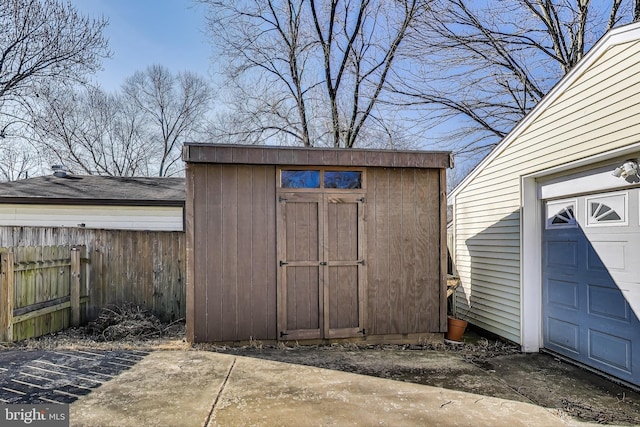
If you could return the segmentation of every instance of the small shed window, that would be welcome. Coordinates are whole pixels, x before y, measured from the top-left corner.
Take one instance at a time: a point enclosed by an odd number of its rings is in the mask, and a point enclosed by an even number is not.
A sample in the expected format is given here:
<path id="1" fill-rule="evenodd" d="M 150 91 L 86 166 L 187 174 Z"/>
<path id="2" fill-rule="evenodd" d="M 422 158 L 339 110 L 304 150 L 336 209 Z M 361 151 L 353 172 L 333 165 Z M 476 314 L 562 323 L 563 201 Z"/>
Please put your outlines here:
<path id="1" fill-rule="evenodd" d="M 280 172 L 280 188 L 297 189 L 363 189 L 364 185 L 363 180 L 365 173 L 361 170 L 313 169 L 301 169 L 297 170 L 291 169 L 282 169 Z"/>
<path id="2" fill-rule="evenodd" d="M 320 188 L 320 170 L 282 170 L 281 175 L 282 183 L 282 187 L 287 188 Z"/>
<path id="3" fill-rule="evenodd" d="M 358 189 L 362 188 L 362 179 L 361 181 L 362 172 L 358 171 L 324 171 L 324 188 L 349 189 Z"/>

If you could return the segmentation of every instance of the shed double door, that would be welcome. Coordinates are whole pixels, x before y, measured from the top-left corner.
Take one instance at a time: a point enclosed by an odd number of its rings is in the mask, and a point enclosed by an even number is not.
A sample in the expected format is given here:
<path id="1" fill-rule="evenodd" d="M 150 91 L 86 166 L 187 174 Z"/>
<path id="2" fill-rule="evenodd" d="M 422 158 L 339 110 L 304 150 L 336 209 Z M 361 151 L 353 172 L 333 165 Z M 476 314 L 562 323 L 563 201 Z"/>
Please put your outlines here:
<path id="1" fill-rule="evenodd" d="M 280 340 L 338 338 L 360 336 L 364 335 L 364 288 L 365 284 L 364 237 L 364 198 L 363 194 L 303 193 L 279 193 L 277 246 L 279 260 L 278 273 L 278 331 Z"/>

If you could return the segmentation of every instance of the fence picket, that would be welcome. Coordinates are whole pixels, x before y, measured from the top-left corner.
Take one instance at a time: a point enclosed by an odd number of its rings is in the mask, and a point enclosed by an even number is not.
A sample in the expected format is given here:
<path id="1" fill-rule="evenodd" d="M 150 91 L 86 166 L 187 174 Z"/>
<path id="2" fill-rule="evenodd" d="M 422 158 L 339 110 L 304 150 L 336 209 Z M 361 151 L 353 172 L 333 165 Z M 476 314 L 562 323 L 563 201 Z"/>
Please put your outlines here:
<path id="1" fill-rule="evenodd" d="M 0 227 L 0 247 L 34 247 L 41 248 L 39 253 L 35 250 L 33 263 L 23 263 L 17 266 L 16 274 L 22 274 L 21 269 L 27 270 L 46 264 L 52 270 L 56 270 L 58 275 L 49 274 L 42 271 L 42 277 L 35 279 L 30 291 L 28 286 L 21 286 L 16 291 L 16 300 L 20 305 L 58 298 L 70 293 L 71 269 L 60 261 L 42 261 L 53 258 L 69 260 L 70 246 L 83 245 L 87 248 L 81 275 L 87 275 L 87 284 L 80 294 L 90 296 L 88 303 L 83 301 L 82 322 L 94 319 L 102 307 L 111 303 L 128 302 L 144 305 L 163 321 L 173 321 L 185 317 L 185 236 L 184 232 L 85 229 L 81 228 L 28 227 Z M 68 325 L 69 309 L 58 313 L 51 313 L 50 328 L 55 328 L 57 323 L 63 322 Z"/>
<path id="2" fill-rule="evenodd" d="M 14 254 L 10 252 L 1 252 L 0 255 L 0 341 L 12 341 L 13 337 L 13 319 L 14 297 L 14 274 L 13 270 L 14 262 Z"/>

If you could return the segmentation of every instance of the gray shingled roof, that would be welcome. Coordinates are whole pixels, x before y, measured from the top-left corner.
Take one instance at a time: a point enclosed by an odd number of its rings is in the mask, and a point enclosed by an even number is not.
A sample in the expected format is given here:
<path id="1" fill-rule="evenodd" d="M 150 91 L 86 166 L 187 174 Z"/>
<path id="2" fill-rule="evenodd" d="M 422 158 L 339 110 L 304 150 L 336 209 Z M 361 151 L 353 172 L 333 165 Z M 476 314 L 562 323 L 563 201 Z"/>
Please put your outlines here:
<path id="1" fill-rule="evenodd" d="M 185 197 L 185 178 L 145 177 L 119 177 L 72 175 L 65 177 L 58 177 L 51 175 L 17 181 L 0 183 L 0 203 L 97 203 L 151 205 L 184 205 Z"/>

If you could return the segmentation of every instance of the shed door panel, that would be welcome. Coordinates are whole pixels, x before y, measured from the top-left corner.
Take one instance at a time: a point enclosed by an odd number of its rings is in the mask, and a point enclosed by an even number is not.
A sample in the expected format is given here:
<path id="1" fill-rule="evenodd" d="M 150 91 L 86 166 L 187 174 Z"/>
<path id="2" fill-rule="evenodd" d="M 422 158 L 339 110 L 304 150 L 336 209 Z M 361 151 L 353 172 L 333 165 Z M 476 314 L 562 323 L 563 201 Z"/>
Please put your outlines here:
<path id="1" fill-rule="evenodd" d="M 364 266 L 361 237 L 363 233 L 363 209 L 361 196 L 355 195 L 333 195 L 327 194 L 325 198 L 326 206 L 326 249 L 327 271 L 325 287 L 326 291 L 325 300 L 325 336 L 329 338 L 352 337 L 363 332 L 364 312 L 362 304 L 364 296 Z"/>
<path id="2" fill-rule="evenodd" d="M 278 247 L 280 262 L 279 305 L 279 321 L 280 339 L 312 339 L 321 337 L 322 298 L 320 298 L 322 285 L 322 272 L 320 268 L 320 261 L 322 234 L 321 211 L 322 195 L 290 194 L 281 197 L 279 221 Z"/>
<path id="3" fill-rule="evenodd" d="M 286 269 L 286 282 L 288 285 L 286 307 L 287 330 L 294 331 L 315 331 L 312 335 L 317 333 L 320 327 L 319 320 L 319 309 L 318 305 L 319 293 L 319 267 L 293 266 L 288 266 Z"/>

